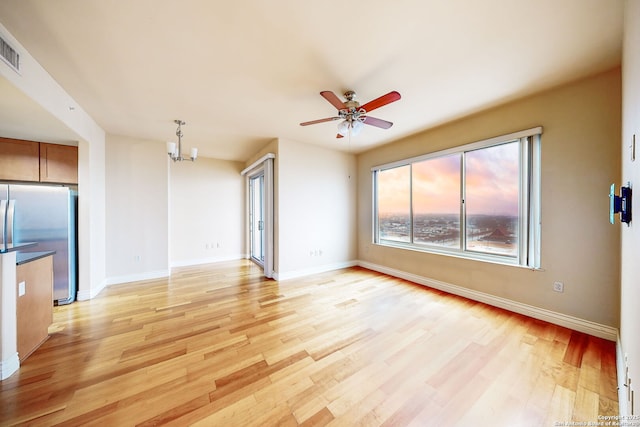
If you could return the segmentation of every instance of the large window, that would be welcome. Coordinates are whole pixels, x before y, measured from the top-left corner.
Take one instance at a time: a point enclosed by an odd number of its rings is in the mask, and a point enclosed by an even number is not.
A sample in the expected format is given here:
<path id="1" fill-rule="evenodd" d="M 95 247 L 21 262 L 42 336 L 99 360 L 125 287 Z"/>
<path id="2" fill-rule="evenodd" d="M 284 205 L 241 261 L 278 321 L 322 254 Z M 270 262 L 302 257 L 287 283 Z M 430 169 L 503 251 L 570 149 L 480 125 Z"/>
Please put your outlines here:
<path id="1" fill-rule="evenodd" d="M 375 229 L 374 234 L 375 243 L 535 268 L 539 267 L 539 237 L 540 233 L 539 204 L 539 156 L 541 127 L 524 131 L 373 168 Z"/>
<path id="2" fill-rule="evenodd" d="M 408 165 L 380 171 L 378 175 L 378 183 L 386 190 L 378 195 L 378 203 L 380 219 L 385 225 L 380 231 L 380 237 L 388 241 L 405 242 L 410 242 L 411 229 L 410 212 L 411 205 L 410 190 L 410 166 Z"/>

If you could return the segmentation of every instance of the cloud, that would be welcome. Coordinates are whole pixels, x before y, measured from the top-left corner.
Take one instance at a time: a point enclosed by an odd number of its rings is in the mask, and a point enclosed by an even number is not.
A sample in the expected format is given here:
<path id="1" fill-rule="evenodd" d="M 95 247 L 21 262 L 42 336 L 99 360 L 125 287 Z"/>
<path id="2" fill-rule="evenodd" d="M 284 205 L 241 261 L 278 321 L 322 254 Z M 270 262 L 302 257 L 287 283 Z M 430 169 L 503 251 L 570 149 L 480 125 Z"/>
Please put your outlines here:
<path id="1" fill-rule="evenodd" d="M 378 205 L 381 213 L 409 213 L 409 201 L 413 200 L 413 213 L 459 213 L 460 207 L 461 154 L 455 154 L 430 159 L 415 163 L 410 167 L 406 166 L 385 170 L 378 173 Z M 509 215 L 518 215 L 519 205 L 519 144 L 515 142 L 477 150 L 465 153 L 466 209 L 468 214 Z M 411 185 L 413 189 L 412 199 L 409 192 Z"/>
<path id="2" fill-rule="evenodd" d="M 460 155 L 453 155 L 431 159 L 420 162 L 413 165 L 413 199 L 414 213 L 418 214 L 425 213 L 454 213 L 459 212 L 460 206 Z"/>
<path id="3" fill-rule="evenodd" d="M 519 199 L 519 145 L 515 143 L 510 143 L 466 153 L 465 160 L 466 195 L 466 209 L 469 214 L 517 215 Z"/>

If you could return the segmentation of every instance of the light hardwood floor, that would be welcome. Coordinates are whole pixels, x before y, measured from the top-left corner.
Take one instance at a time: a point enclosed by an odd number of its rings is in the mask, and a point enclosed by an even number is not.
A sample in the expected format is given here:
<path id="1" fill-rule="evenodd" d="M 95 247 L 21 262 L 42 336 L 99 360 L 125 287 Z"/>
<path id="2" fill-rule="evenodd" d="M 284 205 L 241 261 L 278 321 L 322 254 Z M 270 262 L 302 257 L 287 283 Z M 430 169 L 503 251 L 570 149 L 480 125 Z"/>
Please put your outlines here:
<path id="1" fill-rule="evenodd" d="M 300 279 L 279 282 L 263 279 L 258 268 L 247 260 L 175 270 L 170 279 L 111 286 L 93 300 L 55 308 L 51 338 L 25 361 L 18 372 L 0 384 L 0 424 L 121 426 L 136 425 L 269 426 L 274 425 L 459 426 L 549 426 L 567 421 L 598 422 L 598 415 L 617 415 L 615 343 L 359 268 L 348 269 Z"/>

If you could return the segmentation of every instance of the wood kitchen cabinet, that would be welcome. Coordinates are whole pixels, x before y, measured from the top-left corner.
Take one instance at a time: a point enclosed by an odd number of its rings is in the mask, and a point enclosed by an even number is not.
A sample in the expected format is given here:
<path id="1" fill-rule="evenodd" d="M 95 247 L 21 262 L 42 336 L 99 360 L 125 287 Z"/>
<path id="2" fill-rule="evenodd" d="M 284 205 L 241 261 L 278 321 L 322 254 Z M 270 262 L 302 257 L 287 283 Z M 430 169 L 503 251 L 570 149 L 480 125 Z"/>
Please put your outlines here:
<path id="1" fill-rule="evenodd" d="M 48 329 L 53 321 L 53 256 L 49 255 L 16 266 L 17 298 L 16 314 L 17 318 L 17 345 L 18 355 L 21 362 L 34 352 L 48 337 Z M 24 295 L 20 295 L 20 286 L 24 286 Z"/>
<path id="2" fill-rule="evenodd" d="M 74 184 L 78 184 L 78 148 L 74 146 L 61 145 L 44 143 L 40 143 L 40 174 L 39 178 L 40 182 Z"/>
<path id="3" fill-rule="evenodd" d="M 31 181 L 38 181 L 40 176 L 40 170 L 39 149 L 40 143 L 32 141 L 13 139 L 0 137 L 0 180 Z"/>
<path id="4" fill-rule="evenodd" d="M 63 145 L 44 143 L 0 137 L 0 180 L 53 183 L 62 184 L 78 184 L 78 147 Z"/>

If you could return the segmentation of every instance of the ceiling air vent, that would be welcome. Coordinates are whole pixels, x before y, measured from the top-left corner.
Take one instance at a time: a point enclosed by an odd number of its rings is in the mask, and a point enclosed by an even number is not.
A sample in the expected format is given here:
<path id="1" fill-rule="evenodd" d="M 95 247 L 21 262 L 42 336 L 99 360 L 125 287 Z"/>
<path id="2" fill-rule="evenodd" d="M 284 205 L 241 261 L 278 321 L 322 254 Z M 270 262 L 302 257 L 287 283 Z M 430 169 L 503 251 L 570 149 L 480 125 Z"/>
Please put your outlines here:
<path id="1" fill-rule="evenodd" d="M 14 70 L 19 71 L 20 69 L 20 55 L 0 36 L 0 57 L 10 65 Z"/>

